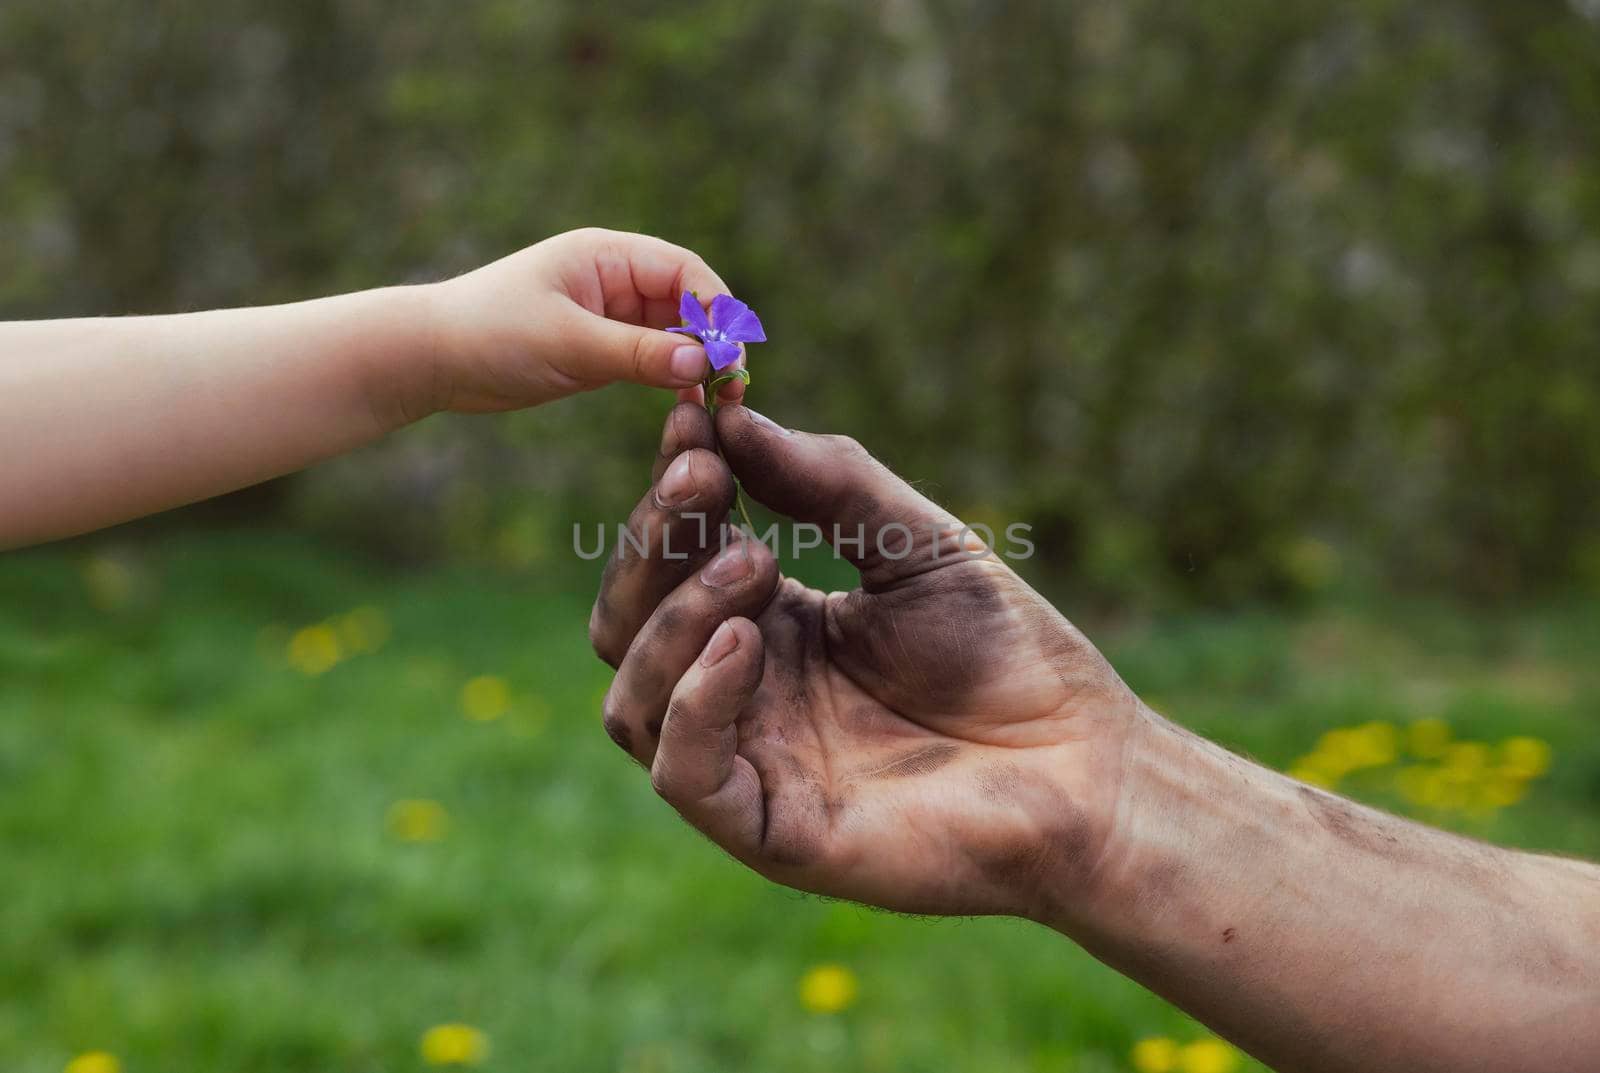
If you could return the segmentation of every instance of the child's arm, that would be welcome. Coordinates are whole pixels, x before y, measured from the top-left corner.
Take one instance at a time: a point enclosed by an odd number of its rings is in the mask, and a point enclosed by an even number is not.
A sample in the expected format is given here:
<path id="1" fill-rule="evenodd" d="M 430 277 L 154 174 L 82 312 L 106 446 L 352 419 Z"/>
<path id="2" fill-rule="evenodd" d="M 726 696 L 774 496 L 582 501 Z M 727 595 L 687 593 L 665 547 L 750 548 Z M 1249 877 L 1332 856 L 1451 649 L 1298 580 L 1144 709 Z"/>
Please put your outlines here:
<path id="1" fill-rule="evenodd" d="M 490 412 L 530 406 L 621 379 L 671 388 L 693 388 L 707 368 L 700 346 L 659 329 L 678 324 L 677 299 L 687 289 L 708 298 L 727 289 L 698 256 L 661 240 L 588 228 L 562 234 L 449 282 L 363 292 L 282 306 L 136 318 L 0 323 L 0 549 L 62 537 L 240 488 L 358 447 L 435 411 Z"/>

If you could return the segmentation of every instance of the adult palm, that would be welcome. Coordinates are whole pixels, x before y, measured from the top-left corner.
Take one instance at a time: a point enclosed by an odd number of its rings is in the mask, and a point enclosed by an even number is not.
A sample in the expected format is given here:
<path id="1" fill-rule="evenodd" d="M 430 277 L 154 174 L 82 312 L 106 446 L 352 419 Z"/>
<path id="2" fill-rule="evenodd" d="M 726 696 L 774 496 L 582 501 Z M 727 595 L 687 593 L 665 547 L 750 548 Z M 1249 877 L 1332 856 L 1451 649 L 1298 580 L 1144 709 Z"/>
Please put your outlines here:
<path id="1" fill-rule="evenodd" d="M 670 414 L 652 488 L 629 520 L 632 538 L 613 554 L 590 624 L 596 650 L 619 669 L 603 711 L 608 733 L 650 769 L 654 786 L 686 819 L 755 870 L 791 886 L 912 912 L 1035 914 L 1039 878 L 1091 878 L 1114 817 L 1122 748 L 1140 710 L 1137 700 L 1088 641 L 955 518 L 912 489 L 850 439 L 784 430 L 742 406 L 723 407 L 713 423 L 703 409 L 684 403 Z M 828 594 L 784 577 L 765 543 L 726 537 L 722 522 L 734 492 L 730 464 L 750 496 L 823 535 L 860 570 L 860 588 Z"/>

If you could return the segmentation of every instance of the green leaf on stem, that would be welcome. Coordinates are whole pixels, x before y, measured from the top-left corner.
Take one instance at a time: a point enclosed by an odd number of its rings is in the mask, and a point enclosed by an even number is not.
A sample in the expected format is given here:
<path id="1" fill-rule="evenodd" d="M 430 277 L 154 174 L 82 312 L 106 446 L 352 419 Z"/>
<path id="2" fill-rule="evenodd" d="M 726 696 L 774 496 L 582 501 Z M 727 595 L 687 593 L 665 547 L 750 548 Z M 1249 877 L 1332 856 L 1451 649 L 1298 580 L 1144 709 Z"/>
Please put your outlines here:
<path id="1" fill-rule="evenodd" d="M 736 380 L 747 385 L 750 383 L 750 375 L 748 370 L 742 367 L 738 367 L 712 378 L 707 384 L 706 388 L 708 395 L 715 393 L 722 385 Z"/>

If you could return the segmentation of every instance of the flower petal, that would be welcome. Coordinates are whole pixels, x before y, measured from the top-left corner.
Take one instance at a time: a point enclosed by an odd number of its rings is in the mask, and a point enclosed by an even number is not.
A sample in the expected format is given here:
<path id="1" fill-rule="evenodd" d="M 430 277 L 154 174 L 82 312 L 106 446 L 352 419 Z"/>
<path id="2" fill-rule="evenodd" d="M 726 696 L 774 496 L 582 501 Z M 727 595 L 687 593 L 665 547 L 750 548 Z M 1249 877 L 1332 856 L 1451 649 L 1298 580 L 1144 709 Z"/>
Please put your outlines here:
<path id="1" fill-rule="evenodd" d="M 704 347 L 708 358 L 713 368 L 720 371 L 736 363 L 740 355 L 740 350 L 737 344 L 715 339 L 704 342 Z"/>
<path id="2" fill-rule="evenodd" d="M 679 311 L 681 319 L 685 322 L 685 326 L 697 334 L 703 334 L 710 326 L 706 313 L 699 301 L 691 292 L 686 291 L 681 295 Z"/>
<path id="3" fill-rule="evenodd" d="M 721 324 L 721 330 L 725 338 L 735 342 L 765 342 L 766 338 L 762 324 L 754 311 L 747 307 L 730 321 Z"/>
<path id="4" fill-rule="evenodd" d="M 712 325 L 720 329 L 724 328 L 737 318 L 739 314 L 749 310 L 748 305 L 728 294 L 720 294 L 712 298 L 710 308 Z"/>
<path id="5" fill-rule="evenodd" d="M 764 342 L 766 338 L 760 320 L 747 304 L 729 295 L 718 295 L 712 300 L 711 311 L 712 323 L 725 338 L 735 342 Z"/>
<path id="6" fill-rule="evenodd" d="M 699 338 L 700 330 L 695 328 L 677 326 L 664 329 L 666 332 L 687 334 Z"/>

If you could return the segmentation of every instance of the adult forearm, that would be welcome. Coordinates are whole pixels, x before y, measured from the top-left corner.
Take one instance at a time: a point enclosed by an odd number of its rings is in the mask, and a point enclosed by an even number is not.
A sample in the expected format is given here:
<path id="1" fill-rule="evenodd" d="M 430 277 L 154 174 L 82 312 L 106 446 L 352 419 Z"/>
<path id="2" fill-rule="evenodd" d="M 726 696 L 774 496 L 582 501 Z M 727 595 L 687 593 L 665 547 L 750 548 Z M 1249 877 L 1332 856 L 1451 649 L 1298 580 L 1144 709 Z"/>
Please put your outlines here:
<path id="1" fill-rule="evenodd" d="M 253 484 L 359 446 L 418 415 L 405 412 L 408 400 L 424 394 L 412 383 L 426 367 L 430 337 L 426 291 L 398 287 L 282 306 L 167 316 L 0 324 L 0 548 L 69 535 Z"/>
<path id="2" fill-rule="evenodd" d="M 1047 922 L 1278 1069 L 1315 1071 L 1576 1070 L 1592 1068 L 1600 1039 L 1600 869 L 1566 860 L 1509 852 L 1399 819 L 1269 772 L 1146 713 L 1125 751 L 1125 781 L 1111 839 L 1084 898 L 1062 898 Z"/>

